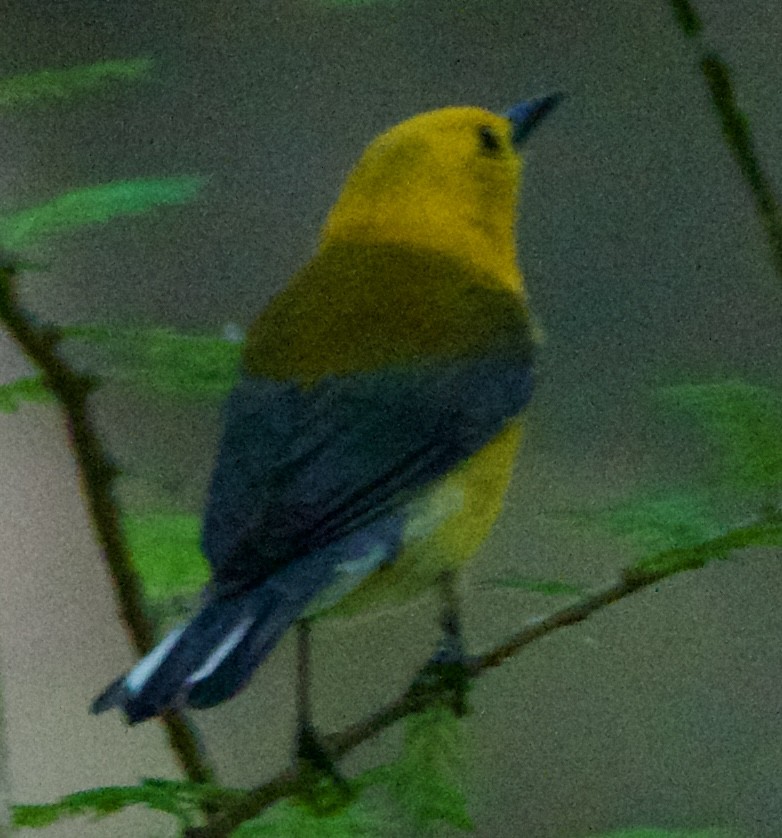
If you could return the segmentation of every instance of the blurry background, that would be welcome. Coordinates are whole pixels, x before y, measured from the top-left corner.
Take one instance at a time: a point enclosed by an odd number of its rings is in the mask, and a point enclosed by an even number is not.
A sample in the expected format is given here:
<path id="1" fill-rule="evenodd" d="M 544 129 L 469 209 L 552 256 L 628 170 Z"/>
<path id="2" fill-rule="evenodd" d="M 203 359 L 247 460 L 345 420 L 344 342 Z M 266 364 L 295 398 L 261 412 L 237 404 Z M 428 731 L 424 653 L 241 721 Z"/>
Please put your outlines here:
<path id="1" fill-rule="evenodd" d="M 751 201 L 722 140 L 691 50 L 675 26 L 667 3 L 557 0 L 417 0 L 343 5 L 315 0 L 33 3 L 5 0 L 0 31 L 0 76 L 143 55 L 156 63 L 154 80 L 50 107 L 4 113 L 0 125 L 0 207 L 29 205 L 77 186 L 146 175 L 201 174 L 211 179 L 197 202 L 57 240 L 31 255 L 52 268 L 24 279 L 25 302 L 43 317 L 64 323 L 107 322 L 218 332 L 230 321 L 244 326 L 309 254 L 346 173 L 373 135 L 414 113 L 446 105 L 474 104 L 500 110 L 526 96 L 561 90 L 569 98 L 534 137 L 528 150 L 519 241 L 531 302 L 547 336 L 523 455 L 505 513 L 469 579 L 468 632 L 474 650 L 483 649 L 559 602 L 493 586 L 492 579 L 514 573 L 599 586 L 629 560 L 623 545 L 583 536 L 564 513 L 608 504 L 648 485 L 686 484 L 700 475 L 707 451 L 688 427 L 653 409 L 656 385 L 736 376 L 766 386 L 780 386 L 782 296 Z M 579 838 L 622 826 L 736 826 L 746 837 L 778 838 L 782 830 L 782 735 L 780 699 L 782 577 L 777 558 L 760 553 L 675 578 L 543 641 L 477 683 L 468 720 L 471 809 L 480 837 Z M 89 700 L 132 659 L 85 516 L 64 431 L 53 407 L 32 405 L 0 420 L 0 647 L 14 800 L 38 803 L 86 787 L 176 774 L 157 725 L 128 729 L 117 715 L 88 717 Z M 316 719 L 325 730 L 339 729 L 399 693 L 438 639 L 432 599 L 396 611 L 320 625 L 314 638 Z M 174 498 L 184 510 L 199 511 L 216 443 L 218 408 L 172 404 L 107 387 L 96 401 L 101 428 L 127 475 L 123 490 L 137 499 Z M 293 722 L 293 645 L 289 636 L 236 701 L 195 716 L 223 783 L 256 784 L 288 764 Z M 782 176 L 781 5 L 758 0 L 732 4 L 700 0 L 707 38 L 729 62 L 762 159 L 778 185 Z M 136 812 L 105 822 L 56 825 L 44 835 L 163 835 L 167 820 Z M 352 754 L 345 769 L 357 771 L 397 752 L 398 729 Z M 0 376 L 7 381 L 28 369 L 11 342 L 0 335 Z"/>

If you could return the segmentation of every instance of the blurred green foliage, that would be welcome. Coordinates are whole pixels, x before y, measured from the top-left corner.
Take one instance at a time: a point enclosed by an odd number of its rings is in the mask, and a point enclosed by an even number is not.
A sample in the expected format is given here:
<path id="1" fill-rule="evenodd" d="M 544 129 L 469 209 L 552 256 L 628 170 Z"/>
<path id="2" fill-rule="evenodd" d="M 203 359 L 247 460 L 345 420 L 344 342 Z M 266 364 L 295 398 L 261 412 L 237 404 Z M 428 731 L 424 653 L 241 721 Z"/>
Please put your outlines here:
<path id="1" fill-rule="evenodd" d="M 165 328 L 136 328 L 88 325 L 64 328 L 63 336 L 70 341 L 80 342 L 94 348 L 91 359 L 96 372 L 111 382 L 129 385 L 151 394 L 173 398 L 222 400 L 237 381 L 241 346 L 234 338 L 188 334 Z"/>
<path id="2" fill-rule="evenodd" d="M 86 93 L 102 89 L 116 81 L 126 82 L 147 79 L 151 74 L 153 62 L 145 57 L 127 60 L 113 60 L 87 65 L 55 70 L 50 69 L 8 77 L 0 78 L 0 108 L 16 109 L 32 105 L 49 105 L 59 100 L 71 99 Z"/>
<path id="3" fill-rule="evenodd" d="M 74 189 L 36 206 L 6 214 L 0 216 L 0 246 L 9 251 L 21 249 L 51 235 L 73 231 L 87 225 L 103 223 L 123 216 L 145 214 L 161 206 L 191 202 L 203 186 L 204 178 L 189 176 L 160 178 L 144 178 L 112 182 L 96 186 Z"/>
<path id="4" fill-rule="evenodd" d="M 782 547 L 782 395 L 770 389 L 731 380 L 704 384 L 690 384 L 667 387 L 659 391 L 660 401 L 668 408 L 684 414 L 702 428 L 705 445 L 713 449 L 705 485 L 687 490 L 668 488 L 652 495 L 644 494 L 599 512 L 581 515 L 581 522 L 625 540 L 642 558 L 625 571 L 626 576 L 666 575 L 702 567 L 711 560 L 727 558 L 739 550 L 754 547 Z"/>
<path id="5" fill-rule="evenodd" d="M 672 549 L 691 547 L 716 537 L 725 531 L 726 524 L 708 493 L 694 491 L 690 492 L 678 490 L 659 490 L 651 494 L 643 494 L 595 511 L 584 512 L 578 522 L 590 529 L 597 529 L 625 541 L 636 554 L 645 556 Z"/>
<path id="6" fill-rule="evenodd" d="M 285 800 L 272 807 L 260 817 L 246 821 L 232 832 L 232 838 L 281 838 L 281 836 L 295 836 L 295 838 L 377 838 L 382 821 L 378 819 L 380 814 L 364 802 L 357 801 L 346 807 L 326 813 L 313 811 L 309 806 L 295 800 Z"/>
<path id="7" fill-rule="evenodd" d="M 133 565 L 141 577 L 145 594 L 154 604 L 173 598 L 194 596 L 209 580 L 209 570 L 207 562 L 200 550 L 200 520 L 198 516 L 181 513 L 149 513 L 128 515 L 123 520 Z"/>
<path id="8" fill-rule="evenodd" d="M 203 806 L 210 804 L 223 805 L 245 795 L 241 791 L 185 781 L 173 781 L 157 779 L 146 779 L 135 786 L 116 786 L 95 788 L 68 795 L 53 803 L 34 805 L 17 805 L 13 807 L 13 824 L 15 828 L 45 828 L 65 817 L 85 816 L 101 818 L 114 814 L 130 806 L 141 805 L 173 816 L 185 827 L 194 825 Z"/>
<path id="9" fill-rule="evenodd" d="M 16 379 L 8 384 L 0 385 L 0 413 L 12 413 L 18 410 L 24 402 L 54 403 L 54 398 L 44 384 L 41 375 Z"/>
<path id="10" fill-rule="evenodd" d="M 592 509 L 569 514 L 567 518 L 584 529 L 621 539 L 638 560 L 625 569 L 625 577 L 664 576 L 701 567 L 713 560 L 726 558 L 745 548 L 782 546 L 782 393 L 735 380 L 701 384 L 687 384 L 665 387 L 658 391 L 659 403 L 694 422 L 703 432 L 703 448 L 712 449 L 706 460 L 709 464 L 703 484 L 684 489 L 672 485 L 648 491 L 596 511 Z M 535 592 L 569 595 L 580 594 L 580 587 L 556 581 L 509 578 L 498 581 L 501 585 Z"/>
<path id="11" fill-rule="evenodd" d="M 742 527 L 731 529 L 724 534 L 713 539 L 686 547 L 674 548 L 647 556 L 624 570 L 625 579 L 642 580 L 651 576 L 662 578 L 680 572 L 699 569 L 714 560 L 723 560 L 729 558 L 737 551 L 754 547 L 782 547 L 782 515 L 777 513 L 766 518 Z"/>
<path id="12" fill-rule="evenodd" d="M 472 831 L 473 825 L 467 810 L 467 800 L 464 792 L 466 765 L 464 749 L 464 727 L 448 706 L 437 704 L 424 711 L 404 718 L 405 732 L 402 754 L 395 762 L 368 771 L 357 780 L 362 786 L 382 786 L 401 810 L 410 827 L 408 834 L 427 835 L 435 826 L 446 824 L 461 830 Z"/>
<path id="13" fill-rule="evenodd" d="M 714 458 L 709 483 L 744 496 L 768 495 L 770 499 L 779 499 L 779 493 L 782 489 L 782 393 L 734 379 L 712 383 L 686 384 L 662 388 L 658 393 L 662 404 L 688 416 L 702 428 L 709 442 L 718 448 L 718 456 Z"/>
<path id="14" fill-rule="evenodd" d="M 704 384 L 687 384 L 662 388 L 658 393 L 661 404 L 694 422 L 703 431 L 703 444 L 707 452 L 707 472 L 702 485 L 685 490 L 669 487 L 650 494 L 646 493 L 598 513 L 583 516 L 608 533 L 624 538 L 642 555 L 706 544 L 751 521 L 768 517 L 779 511 L 782 498 L 782 393 L 740 381 L 729 380 Z"/>

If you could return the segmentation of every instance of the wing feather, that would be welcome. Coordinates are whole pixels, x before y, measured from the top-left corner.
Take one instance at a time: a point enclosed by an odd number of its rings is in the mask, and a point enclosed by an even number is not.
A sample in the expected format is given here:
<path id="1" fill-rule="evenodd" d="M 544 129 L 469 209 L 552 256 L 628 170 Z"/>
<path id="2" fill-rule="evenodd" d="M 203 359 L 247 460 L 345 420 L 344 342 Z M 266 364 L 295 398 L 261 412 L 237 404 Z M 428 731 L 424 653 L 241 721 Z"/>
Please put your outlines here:
<path id="1" fill-rule="evenodd" d="M 399 521 L 406 505 L 425 485 L 443 475 L 488 442 L 526 405 L 532 389 L 531 363 L 527 357 L 510 355 L 492 358 L 450 359 L 419 366 L 325 378 L 308 389 L 256 376 L 243 378 L 227 402 L 221 451 L 209 491 L 202 544 L 213 568 L 216 591 L 255 586 L 291 563 L 342 540 L 389 516 Z"/>

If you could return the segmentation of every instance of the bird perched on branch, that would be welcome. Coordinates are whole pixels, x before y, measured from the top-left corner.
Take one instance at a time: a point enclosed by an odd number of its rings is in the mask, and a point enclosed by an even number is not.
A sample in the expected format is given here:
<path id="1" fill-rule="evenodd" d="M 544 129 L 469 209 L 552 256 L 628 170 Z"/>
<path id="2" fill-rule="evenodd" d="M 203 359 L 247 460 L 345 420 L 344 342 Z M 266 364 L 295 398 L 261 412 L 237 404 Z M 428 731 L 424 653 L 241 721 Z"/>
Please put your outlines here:
<path id="1" fill-rule="evenodd" d="M 532 394 L 534 338 L 514 242 L 522 162 L 517 149 L 558 100 L 553 96 L 520 103 L 501 116 L 472 106 L 447 108 L 418 115 L 380 135 L 367 147 L 327 218 L 316 254 L 258 316 L 247 335 L 241 378 L 225 405 L 223 436 L 208 496 L 201 544 L 213 571 L 201 610 L 104 691 L 92 704 L 94 713 L 118 706 L 133 724 L 173 708 L 214 706 L 237 693 L 291 625 L 328 612 L 351 613 L 382 601 L 400 601 L 438 584 L 449 585 L 454 573 L 474 555 L 500 511 L 521 437 L 520 415 Z"/>

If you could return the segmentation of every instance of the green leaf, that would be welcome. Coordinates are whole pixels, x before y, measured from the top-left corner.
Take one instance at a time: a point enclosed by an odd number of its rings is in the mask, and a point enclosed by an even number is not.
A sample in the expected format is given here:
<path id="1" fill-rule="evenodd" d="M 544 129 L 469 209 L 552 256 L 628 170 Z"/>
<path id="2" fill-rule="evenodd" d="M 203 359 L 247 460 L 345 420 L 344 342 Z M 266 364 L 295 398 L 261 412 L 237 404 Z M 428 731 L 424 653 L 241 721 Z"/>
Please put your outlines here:
<path id="1" fill-rule="evenodd" d="M 579 515 L 580 523 L 628 540 L 644 558 L 624 572 L 630 577 L 662 577 L 674 573 L 698 568 L 713 560 L 726 558 L 734 551 L 750 547 L 779 545 L 779 523 L 774 512 L 782 484 L 782 394 L 730 380 L 716 384 L 676 386 L 663 389 L 662 396 L 668 404 L 685 411 L 697 421 L 720 451 L 717 479 L 698 492 L 673 492 L 638 497 L 599 512 Z M 737 520 L 756 519 L 748 526 L 736 526 Z M 746 511 L 750 499 L 755 510 L 750 516 Z"/>
<path id="2" fill-rule="evenodd" d="M 54 401 L 54 397 L 44 384 L 41 376 L 32 376 L 18 379 L 8 384 L 0 385 L 0 412 L 11 413 L 19 409 L 24 402 L 45 403 Z"/>
<path id="3" fill-rule="evenodd" d="M 374 809 L 360 801 L 355 801 L 348 806 L 326 814 L 314 811 L 306 805 L 296 801 L 284 801 L 276 805 L 259 817 L 245 822 L 231 834 L 232 838 L 279 838 L 284 835 L 293 838 L 374 838 L 382 833 L 382 823 Z"/>
<path id="4" fill-rule="evenodd" d="M 637 497 L 593 513 L 586 514 L 579 519 L 589 527 L 601 530 L 612 536 L 624 539 L 642 556 L 679 548 L 684 548 L 700 544 L 725 532 L 730 525 L 715 507 L 707 493 L 671 492 L 667 494 L 657 494 Z"/>
<path id="5" fill-rule="evenodd" d="M 127 60 L 115 60 L 57 70 L 47 70 L 15 76 L 0 78 L 0 108 L 18 108 L 34 104 L 43 104 L 72 98 L 105 87 L 115 81 L 136 81 L 149 77 L 153 64 L 151 60 L 142 58 Z"/>
<path id="6" fill-rule="evenodd" d="M 474 828 L 467 811 L 466 798 L 462 789 L 464 768 L 462 729 L 458 719 L 449 708 L 443 705 L 437 705 L 421 713 L 405 718 L 405 741 L 402 755 L 398 761 L 372 773 L 371 782 L 384 784 L 392 797 L 413 821 L 416 834 L 424 834 L 439 823 L 445 823 L 462 830 L 468 831 Z"/>
<path id="7" fill-rule="evenodd" d="M 782 486 L 782 394 L 766 388 L 754 386 L 741 381 L 726 381 L 717 383 L 681 385 L 663 388 L 660 395 L 664 403 L 686 413 L 696 421 L 719 449 L 720 457 L 715 470 L 715 478 L 728 489 L 744 493 L 760 491 L 764 493 L 777 492 Z"/>
<path id="8" fill-rule="evenodd" d="M 556 580 L 539 580 L 516 577 L 510 577 L 493 580 L 497 586 L 523 590 L 548 596 L 580 596 L 586 592 L 586 588 Z"/>
<path id="9" fill-rule="evenodd" d="M 94 346 L 98 352 L 97 371 L 113 382 L 126 384 L 154 394 L 180 398 L 224 398 L 237 381 L 241 346 L 232 338 L 186 334 L 163 328 L 141 329 L 118 328 L 99 326 L 66 327 L 63 332 L 65 338 Z"/>
<path id="10" fill-rule="evenodd" d="M 133 565 L 141 577 L 146 595 L 154 604 L 174 598 L 191 596 L 199 591 L 209 579 L 209 566 L 200 549 L 200 519 L 194 515 L 174 513 L 129 514 L 123 521 L 130 548 Z"/>
<path id="11" fill-rule="evenodd" d="M 112 182 L 96 186 L 75 189 L 39 205 L 0 217 L 0 245 L 8 250 L 15 250 L 28 246 L 44 237 L 70 231 L 87 225 L 102 223 L 123 216 L 143 214 L 159 206 L 191 202 L 205 183 L 203 178 L 187 176 L 154 179 L 146 178 Z"/>
<path id="12" fill-rule="evenodd" d="M 782 547 L 782 515 L 773 515 L 764 520 L 734 529 L 713 539 L 687 547 L 667 550 L 643 559 L 624 571 L 625 578 L 632 580 L 637 578 L 644 579 L 651 577 L 660 578 L 683 571 L 699 569 L 711 561 L 726 559 L 733 551 L 755 547 Z"/>
<path id="13" fill-rule="evenodd" d="M 133 805 L 140 805 L 172 815 L 184 826 L 191 826 L 199 814 L 200 808 L 207 802 L 218 805 L 237 799 L 245 793 L 236 790 L 181 781 L 146 779 L 136 786 L 113 786 L 90 789 L 69 795 L 53 803 L 36 805 L 17 805 L 13 807 L 13 825 L 18 828 L 39 828 L 47 826 L 65 817 L 83 816 L 106 817 Z"/>

